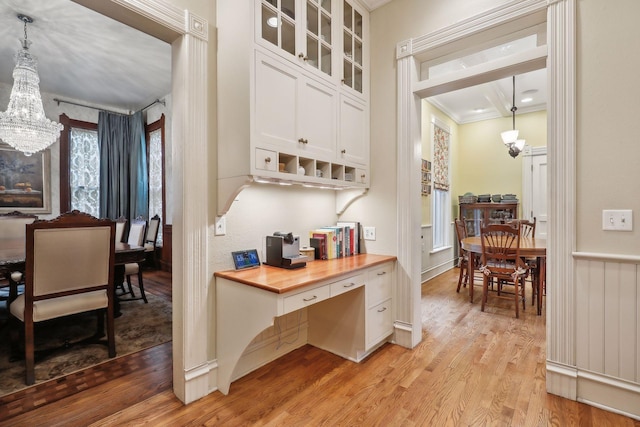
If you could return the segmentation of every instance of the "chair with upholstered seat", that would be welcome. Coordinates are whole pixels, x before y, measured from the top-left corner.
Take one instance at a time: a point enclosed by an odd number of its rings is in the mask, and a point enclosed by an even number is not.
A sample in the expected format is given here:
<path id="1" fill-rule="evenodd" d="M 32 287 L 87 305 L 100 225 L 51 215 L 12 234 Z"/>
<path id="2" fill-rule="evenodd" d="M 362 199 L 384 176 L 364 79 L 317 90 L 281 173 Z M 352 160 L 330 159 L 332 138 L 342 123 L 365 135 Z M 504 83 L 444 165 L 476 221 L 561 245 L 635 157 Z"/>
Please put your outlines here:
<path id="1" fill-rule="evenodd" d="M 515 300 L 515 310 L 516 318 L 519 318 L 519 305 L 522 301 L 523 311 L 525 307 L 525 291 L 524 280 L 528 272 L 528 268 L 525 262 L 520 258 L 520 223 L 510 224 L 489 224 L 481 228 L 482 258 L 480 270 L 483 274 L 483 290 L 481 310 L 484 311 L 488 298 L 490 281 L 494 280 L 497 284 L 497 292 L 492 292 L 495 297 Z M 505 297 L 504 287 L 509 285 L 513 286 L 513 292 Z"/>
<path id="2" fill-rule="evenodd" d="M 127 263 L 124 267 L 124 272 L 128 288 L 128 292 L 124 293 L 132 296 L 126 299 L 120 298 L 120 301 L 129 301 L 142 299 L 146 303 L 148 302 L 145 294 L 143 281 L 142 278 L 142 269 L 139 263 Z M 147 225 L 145 221 L 139 217 L 131 222 L 128 238 L 128 242 L 130 245 L 143 246 L 145 237 L 145 230 L 147 229 Z M 137 275 L 138 281 L 138 285 L 141 295 L 140 297 L 136 297 L 132 287 L 131 278 L 132 275 Z"/>
<path id="3" fill-rule="evenodd" d="M 160 218 L 156 213 L 149 221 L 146 231 L 145 235 L 144 244 L 145 252 L 150 255 L 153 263 L 153 267 L 157 269 L 157 262 L 156 247 L 159 230 L 161 222 Z"/>
<path id="4" fill-rule="evenodd" d="M 5 245 L 24 244 L 26 233 L 26 225 L 32 223 L 37 219 L 37 215 L 27 214 L 18 211 L 14 211 L 9 213 L 0 214 L 0 244 Z M 4 300 L 9 301 L 15 298 L 18 294 L 13 294 L 23 282 L 23 272 L 18 270 L 0 267 L 0 277 L 5 279 L 0 286 L 0 300 Z"/>
<path id="5" fill-rule="evenodd" d="M 115 220 L 115 242 L 122 242 L 123 237 L 124 235 L 124 231 L 126 227 L 127 219 L 123 216 L 121 216 Z"/>
<path id="6" fill-rule="evenodd" d="M 24 327 L 24 348 L 26 368 L 26 384 L 33 384 L 35 380 L 34 323 L 85 312 L 96 311 L 98 318 L 96 336 L 104 335 L 104 316 L 106 312 L 108 354 L 110 358 L 115 357 L 114 304 L 113 286 L 115 241 L 114 243 L 115 225 L 110 219 L 100 220 L 80 211 L 71 211 L 49 221 L 37 221 L 26 226 L 26 250 L 25 291 L 10 304 L 11 321 L 17 323 L 15 330 L 19 330 L 20 322 Z"/>

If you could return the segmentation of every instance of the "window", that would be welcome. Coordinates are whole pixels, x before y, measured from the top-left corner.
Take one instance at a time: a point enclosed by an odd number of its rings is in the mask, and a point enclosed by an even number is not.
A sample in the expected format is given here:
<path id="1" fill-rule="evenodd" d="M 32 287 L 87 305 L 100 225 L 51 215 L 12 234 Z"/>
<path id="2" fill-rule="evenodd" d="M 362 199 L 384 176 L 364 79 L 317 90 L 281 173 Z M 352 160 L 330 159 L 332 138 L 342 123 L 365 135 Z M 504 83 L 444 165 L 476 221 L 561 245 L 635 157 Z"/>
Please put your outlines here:
<path id="1" fill-rule="evenodd" d="M 95 217 L 100 217 L 99 207 L 100 201 L 100 152 L 97 131 L 79 128 L 71 127 L 69 134 L 69 156 L 70 166 L 69 171 L 70 201 L 72 210 L 77 210 L 88 213 Z"/>
<path id="2" fill-rule="evenodd" d="M 64 212 L 77 209 L 95 216 L 99 218 L 99 147 L 97 135 L 97 124 L 71 119 L 63 113 L 58 120 L 65 126 L 60 138 L 60 211 Z"/>
<path id="3" fill-rule="evenodd" d="M 434 179 L 432 196 L 433 204 L 432 224 L 433 238 L 433 250 L 443 249 L 451 246 L 450 240 L 451 216 L 451 206 L 449 186 L 450 179 L 449 175 L 450 165 L 449 153 L 450 135 L 450 128 L 435 117 L 432 117 L 431 134 L 433 161 L 433 179 Z"/>
<path id="4" fill-rule="evenodd" d="M 161 219 L 161 225 L 159 228 L 157 239 L 157 245 L 162 247 L 163 239 L 163 235 L 162 224 L 166 224 L 166 210 L 164 206 L 165 201 L 164 162 L 164 123 L 165 117 L 164 113 L 159 120 L 146 126 L 146 131 L 149 183 L 149 219 L 157 214 Z"/>

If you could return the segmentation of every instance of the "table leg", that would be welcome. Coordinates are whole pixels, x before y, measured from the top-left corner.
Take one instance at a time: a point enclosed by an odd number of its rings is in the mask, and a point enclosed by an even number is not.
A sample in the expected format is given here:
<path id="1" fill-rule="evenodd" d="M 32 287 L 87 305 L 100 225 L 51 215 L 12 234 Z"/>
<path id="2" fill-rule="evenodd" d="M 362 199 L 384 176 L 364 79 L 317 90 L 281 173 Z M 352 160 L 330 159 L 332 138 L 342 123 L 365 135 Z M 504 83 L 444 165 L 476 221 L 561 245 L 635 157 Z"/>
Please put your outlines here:
<path id="1" fill-rule="evenodd" d="M 119 318 L 122 314 L 120 310 L 120 301 L 118 296 L 116 292 L 116 288 L 118 284 L 122 284 L 124 282 L 125 274 L 125 269 L 124 265 L 114 265 L 114 282 L 113 286 L 114 310 L 114 318 Z"/>
<path id="2" fill-rule="evenodd" d="M 543 297 L 544 279 L 546 276 L 546 257 L 538 257 L 538 262 L 537 260 L 539 270 L 537 280 L 537 311 L 538 315 L 542 315 L 542 305 Z"/>
<path id="3" fill-rule="evenodd" d="M 470 302 L 473 303 L 474 295 L 474 279 L 475 273 L 474 275 L 475 269 L 475 254 L 469 250 L 468 255 L 468 269 L 469 267 L 468 276 L 468 280 L 469 292 Z"/>

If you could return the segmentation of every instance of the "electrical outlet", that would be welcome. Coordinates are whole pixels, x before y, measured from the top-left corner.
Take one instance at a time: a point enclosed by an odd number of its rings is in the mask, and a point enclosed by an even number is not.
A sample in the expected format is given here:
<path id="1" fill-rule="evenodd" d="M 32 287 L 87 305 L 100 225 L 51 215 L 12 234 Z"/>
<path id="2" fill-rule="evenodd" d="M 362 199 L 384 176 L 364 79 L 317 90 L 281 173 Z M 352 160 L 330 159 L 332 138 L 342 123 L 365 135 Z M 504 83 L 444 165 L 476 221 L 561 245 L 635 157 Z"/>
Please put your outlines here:
<path id="1" fill-rule="evenodd" d="M 221 217 L 216 217 L 215 226 L 215 235 L 217 236 L 221 236 L 226 235 L 226 217 L 224 216 L 219 216 Z"/>
<path id="2" fill-rule="evenodd" d="M 632 210 L 602 210 L 602 230 L 619 231 L 633 231 L 633 219 Z"/>
<path id="3" fill-rule="evenodd" d="M 369 226 L 367 227 L 363 227 L 364 236 L 364 240 L 368 240 L 375 241 L 376 239 L 376 231 L 375 227 Z"/>

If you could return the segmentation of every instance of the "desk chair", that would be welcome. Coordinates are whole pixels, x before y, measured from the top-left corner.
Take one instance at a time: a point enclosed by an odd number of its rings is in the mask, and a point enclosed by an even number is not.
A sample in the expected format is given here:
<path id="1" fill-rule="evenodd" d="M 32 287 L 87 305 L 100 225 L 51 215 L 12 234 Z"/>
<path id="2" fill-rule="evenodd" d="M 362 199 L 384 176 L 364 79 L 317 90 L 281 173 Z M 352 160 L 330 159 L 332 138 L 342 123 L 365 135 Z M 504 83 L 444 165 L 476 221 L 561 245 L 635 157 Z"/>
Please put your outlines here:
<path id="1" fill-rule="evenodd" d="M 75 210 L 48 221 L 38 221 L 26 226 L 26 251 L 25 292 L 16 298 L 10 305 L 11 321 L 16 323 L 16 331 L 23 323 L 26 372 L 26 385 L 35 383 L 34 328 L 35 323 L 52 319 L 95 310 L 98 317 L 96 336 L 104 335 L 104 316 L 106 311 L 108 356 L 115 357 L 114 307 L 113 280 L 114 276 L 115 228 L 113 221 L 97 219 L 85 213 Z"/>
<path id="2" fill-rule="evenodd" d="M 525 290 L 524 281 L 528 272 L 528 268 L 525 262 L 520 258 L 520 223 L 511 224 L 490 224 L 481 228 L 482 257 L 480 270 L 483 274 L 483 290 L 481 310 L 484 311 L 488 298 L 490 281 L 495 280 L 497 287 L 496 297 L 515 300 L 515 310 L 516 318 L 519 318 L 519 305 L 522 301 L 523 311 L 525 307 Z M 513 293 L 507 296 L 503 295 L 504 288 L 507 284 L 513 286 Z"/>
<path id="3" fill-rule="evenodd" d="M 124 295 L 128 294 L 132 297 L 124 299 L 120 298 L 120 301 L 129 301 L 142 299 L 146 303 L 148 303 L 144 289 L 144 286 L 142 278 L 142 269 L 139 263 L 127 263 L 124 268 L 125 270 L 125 276 L 128 288 L 128 292 L 125 292 Z M 147 228 L 146 222 L 140 217 L 130 222 L 132 223 L 129 231 L 128 241 L 129 245 L 144 246 L 145 231 Z M 136 297 L 131 284 L 131 276 L 136 274 L 138 278 L 138 284 L 141 295 L 140 297 Z"/>

